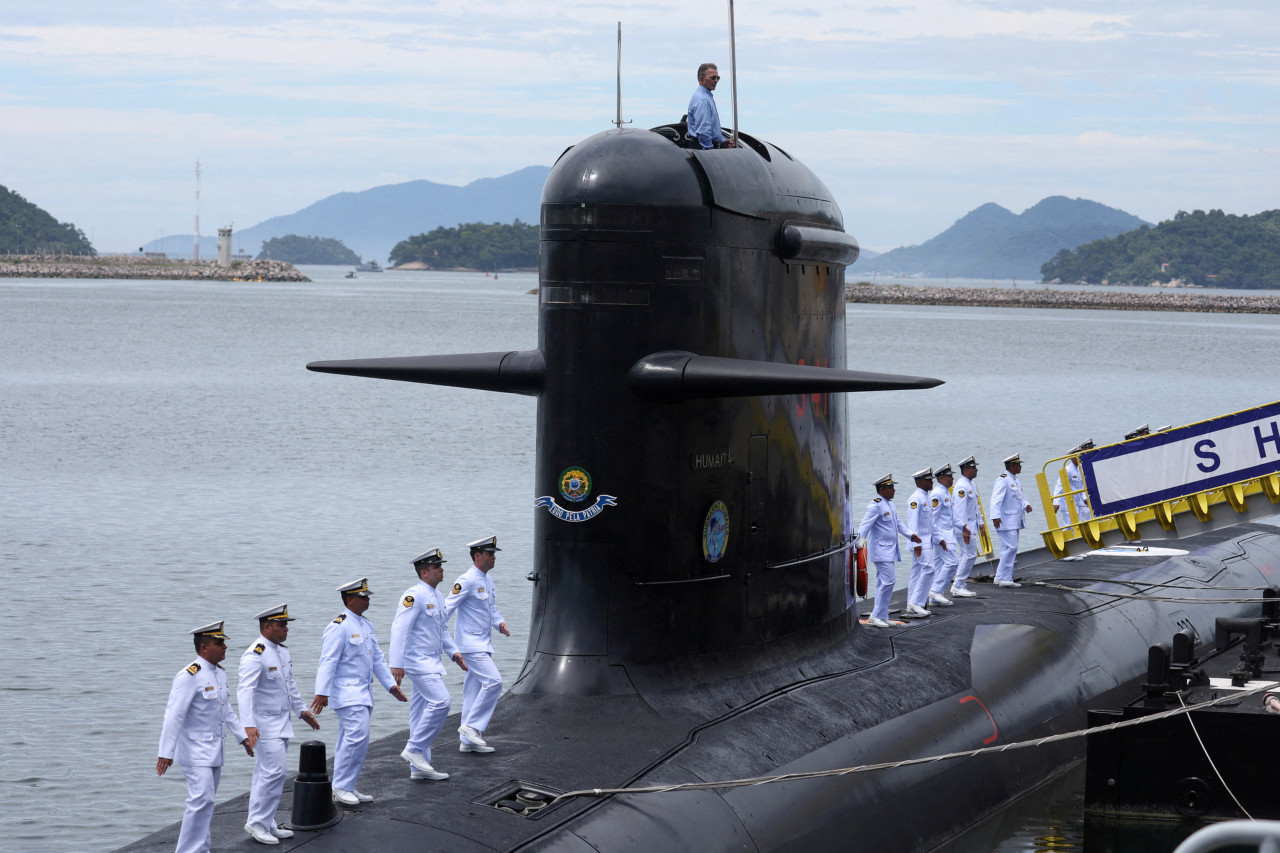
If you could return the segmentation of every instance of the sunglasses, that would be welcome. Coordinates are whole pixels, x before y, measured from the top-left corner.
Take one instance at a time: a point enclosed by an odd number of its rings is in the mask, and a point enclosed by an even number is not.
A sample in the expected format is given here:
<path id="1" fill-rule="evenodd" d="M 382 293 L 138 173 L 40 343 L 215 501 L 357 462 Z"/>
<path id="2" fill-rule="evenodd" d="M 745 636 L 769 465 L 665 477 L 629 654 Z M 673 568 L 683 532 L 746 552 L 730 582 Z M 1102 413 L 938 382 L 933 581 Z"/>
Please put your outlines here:
<path id="1" fill-rule="evenodd" d="M 719 81 L 717 80 L 721 79 L 719 75 L 708 75 L 707 79 L 714 81 Z"/>

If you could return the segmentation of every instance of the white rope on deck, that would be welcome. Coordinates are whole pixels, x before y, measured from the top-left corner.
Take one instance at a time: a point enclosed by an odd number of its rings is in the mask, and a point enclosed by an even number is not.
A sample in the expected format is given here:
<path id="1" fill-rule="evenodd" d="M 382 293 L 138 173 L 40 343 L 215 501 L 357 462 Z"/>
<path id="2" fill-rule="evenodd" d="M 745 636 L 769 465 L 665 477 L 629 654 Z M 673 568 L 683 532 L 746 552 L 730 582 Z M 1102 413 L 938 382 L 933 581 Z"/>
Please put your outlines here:
<path id="1" fill-rule="evenodd" d="M 1023 584 L 1070 592 L 1089 594 L 1124 599 L 1178 603 L 1195 603 L 1206 604 L 1229 603 L 1262 603 L 1273 600 L 1280 601 L 1280 599 L 1266 599 L 1257 597 L 1241 598 L 1202 598 L 1159 596 L 1142 593 L 1124 593 L 1075 587 L 1044 581 L 1030 581 Z M 1113 581 L 1102 581 L 1109 583 L 1116 583 Z"/>
<path id="2" fill-rule="evenodd" d="M 549 805 L 572 798 L 593 796 L 598 797 L 619 794 L 653 794 L 686 791 L 696 791 L 755 786 L 780 782 L 833 777 L 933 763 L 1040 746 L 1047 744 L 1149 723 L 1235 701 L 1275 687 L 1277 682 L 1260 682 L 1254 686 L 1232 691 L 1217 698 L 1194 705 L 1175 708 L 1141 717 L 1043 737 L 1037 739 L 934 756 L 827 770 L 711 782 L 686 783 L 638 788 L 596 788 L 560 793 Z"/>

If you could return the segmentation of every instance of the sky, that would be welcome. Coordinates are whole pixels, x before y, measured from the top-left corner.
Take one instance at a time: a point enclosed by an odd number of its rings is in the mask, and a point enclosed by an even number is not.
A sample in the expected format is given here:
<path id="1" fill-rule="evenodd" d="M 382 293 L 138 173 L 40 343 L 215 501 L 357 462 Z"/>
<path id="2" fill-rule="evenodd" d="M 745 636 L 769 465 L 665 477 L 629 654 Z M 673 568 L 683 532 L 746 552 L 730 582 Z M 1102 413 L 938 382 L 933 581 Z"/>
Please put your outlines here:
<path id="1" fill-rule="evenodd" d="M 542 0 L 60 0 L 0 0 L 0 183 L 83 230 L 99 251 L 129 251 L 156 238 L 194 231 L 197 159 L 201 164 L 200 217 L 202 234 L 230 224 L 240 230 L 338 193 L 419 179 L 457 185 L 555 161 L 566 146 L 611 126 L 616 107 L 617 24 L 622 23 L 622 116 L 642 128 L 679 120 L 695 87 L 698 63 L 716 61 L 724 75 L 716 94 L 723 123 L 733 124 L 727 2 Z M 738 0 L 735 4 L 739 128 L 775 143 L 809 166 L 832 189 L 849 231 L 865 248 L 882 251 L 927 240 L 982 203 L 994 202 L 1018 213 L 1050 194 L 1091 199 L 1156 222 L 1196 208 L 1245 215 L 1280 207 L 1280 20 L 1274 2 L 1170 0 L 939 0 L 847 2 Z"/>

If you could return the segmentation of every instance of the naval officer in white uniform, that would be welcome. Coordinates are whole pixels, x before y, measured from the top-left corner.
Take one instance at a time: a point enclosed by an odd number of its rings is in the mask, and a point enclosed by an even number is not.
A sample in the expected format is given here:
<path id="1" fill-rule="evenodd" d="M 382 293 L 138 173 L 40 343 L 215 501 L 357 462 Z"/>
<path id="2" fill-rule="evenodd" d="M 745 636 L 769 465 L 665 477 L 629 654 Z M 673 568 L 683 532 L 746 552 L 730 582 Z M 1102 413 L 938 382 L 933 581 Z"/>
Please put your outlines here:
<path id="1" fill-rule="evenodd" d="M 975 562 L 980 534 L 985 528 L 973 479 L 977 474 L 977 462 L 971 454 L 959 463 L 960 477 L 954 485 L 953 500 L 953 525 L 957 539 L 958 557 L 955 578 L 949 590 L 953 597 L 975 597 L 975 593 L 967 589 L 967 583 Z"/>
<path id="2" fill-rule="evenodd" d="M 1022 586 L 1013 580 L 1020 531 L 1025 525 L 1025 515 L 1033 511 L 1032 506 L 1025 501 L 1017 475 L 1021 472 L 1022 466 L 1019 453 L 1003 459 L 1006 470 L 995 481 L 991 502 L 992 521 L 1000 541 L 1000 555 L 996 576 L 996 586 L 1014 588 Z"/>
<path id="3" fill-rule="evenodd" d="M 431 744 L 441 730 L 449 713 L 451 698 L 444 681 L 445 671 L 440 659 L 442 654 L 452 659 L 466 672 L 467 666 L 448 631 L 444 597 L 437 587 L 443 579 L 443 565 L 446 561 L 438 548 L 420 555 L 411 562 L 420 581 L 404 592 L 393 616 L 389 658 L 390 670 L 398 686 L 407 673 L 413 687 L 410 697 L 410 725 L 408 742 L 400 756 L 411 764 L 410 779 L 440 781 L 448 778 L 448 774 L 436 770 L 431 764 Z"/>
<path id="4" fill-rule="evenodd" d="M 368 610 L 370 591 L 366 577 L 338 587 L 344 603 L 344 611 L 325 628 L 316 680 L 315 696 L 311 705 L 314 715 L 331 703 L 339 720 L 339 730 L 335 753 L 332 785 L 334 800 L 346 806 L 372 801 L 373 796 L 357 791 L 356 784 L 369 747 L 371 713 L 373 704 L 372 681 L 374 676 L 400 702 L 408 701 L 389 671 L 372 625 L 363 615 Z"/>
<path id="5" fill-rule="evenodd" d="M 1071 523 L 1068 500 L 1075 501 L 1077 519 L 1084 522 L 1092 517 L 1085 492 L 1080 491 L 1069 497 L 1064 497 L 1064 490 L 1061 476 L 1056 476 L 1052 495 L 1052 505 L 1061 527 L 1065 527 Z M 1089 439 L 1069 451 L 1071 455 L 1065 462 L 1063 468 L 1072 491 L 1083 489 L 1084 485 L 1076 454 L 1095 447 L 1094 439 Z"/>
<path id="6" fill-rule="evenodd" d="M 954 480 L 951 464 L 946 464 L 934 470 L 935 484 L 930 494 L 931 508 L 933 514 L 934 576 L 928 602 L 933 605 L 950 606 L 953 602 L 943 594 L 952 583 L 958 564 L 953 509 L 953 501 L 950 489 Z"/>
<path id="7" fill-rule="evenodd" d="M 492 752 L 494 748 L 482 738 L 491 718 L 502 688 L 502 678 L 492 659 L 491 631 L 495 628 L 507 638 L 510 632 L 497 606 L 495 589 L 490 573 L 495 564 L 498 548 L 495 535 L 467 545 L 474 565 L 457 579 L 446 601 L 446 619 L 456 613 L 455 632 L 456 644 L 464 659 L 467 671 L 464 678 L 460 733 L 460 752 Z"/>
<path id="8" fill-rule="evenodd" d="M 906 525 L 913 535 L 919 537 L 920 541 L 913 549 L 913 558 L 908 584 L 907 605 L 903 615 L 908 618 L 920 618 L 932 615 L 925 607 L 929 600 L 934 573 L 933 534 L 931 500 L 930 494 L 933 487 L 933 468 L 927 468 L 912 475 L 917 489 L 910 495 Z"/>
<path id="9" fill-rule="evenodd" d="M 859 547 L 867 546 L 870 561 L 876 566 L 877 582 L 873 611 L 866 623 L 872 627 L 883 628 L 891 627 L 888 621 L 888 608 L 895 584 L 895 565 L 901 558 L 898 537 L 899 533 L 918 543 L 922 539 L 912 533 L 900 519 L 893 503 L 896 485 L 890 473 L 873 483 L 878 495 L 869 504 L 858 529 Z"/>
<path id="10" fill-rule="evenodd" d="M 287 772 L 287 754 L 289 739 L 294 736 L 291 718 L 295 713 L 314 730 L 320 725 L 306 708 L 293 676 L 290 651 L 284 644 L 292 619 L 284 603 L 257 614 L 261 634 L 243 654 L 239 664 L 237 698 L 241 721 L 256 753 L 245 829 L 254 840 L 267 845 L 279 844 L 278 839 L 292 837 L 294 833 L 277 825 L 276 816 Z"/>
<path id="11" fill-rule="evenodd" d="M 224 729 L 244 745 L 247 755 L 254 756 L 253 747 L 231 704 L 225 672 L 220 665 L 226 654 L 226 635 L 223 631 L 223 621 L 192 630 L 197 659 L 174 676 L 167 704 L 159 745 L 156 773 L 163 776 L 176 759 L 186 777 L 189 792 L 175 853 L 202 853 L 211 849 L 211 824 L 224 756 Z"/>

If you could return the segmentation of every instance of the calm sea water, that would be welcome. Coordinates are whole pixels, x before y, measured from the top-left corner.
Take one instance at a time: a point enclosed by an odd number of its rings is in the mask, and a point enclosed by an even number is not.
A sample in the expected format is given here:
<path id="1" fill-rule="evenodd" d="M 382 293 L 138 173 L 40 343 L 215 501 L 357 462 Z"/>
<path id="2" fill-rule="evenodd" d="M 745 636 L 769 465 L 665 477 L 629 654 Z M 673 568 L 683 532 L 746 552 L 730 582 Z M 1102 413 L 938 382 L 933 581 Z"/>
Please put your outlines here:
<path id="1" fill-rule="evenodd" d="M 465 542 L 496 531 L 503 548 L 494 577 L 513 638 L 495 638 L 500 669 L 514 678 L 527 641 L 531 554 L 535 402 L 532 398 L 313 374 L 303 368 L 310 360 L 533 348 L 538 338 L 534 275 L 387 273 L 344 281 L 342 268 L 307 268 L 312 284 L 268 284 L 0 279 L 0 567 L 8 584 L 9 618 L 0 622 L 0 849 L 19 851 L 109 850 L 181 818 L 184 787 L 181 773 L 154 776 L 156 742 L 170 679 L 192 657 L 188 629 L 215 619 L 227 619 L 230 671 L 257 631 L 252 614 L 285 600 L 298 618 L 290 640 L 300 687 L 309 697 L 323 624 L 341 609 L 334 586 L 367 575 L 376 594 L 370 615 L 386 644 L 391 602 L 414 580 L 408 559 L 433 546 L 447 553 L 446 583 L 466 568 Z M 851 368 L 938 376 L 948 383 L 931 391 L 851 395 L 852 480 L 866 486 L 883 472 L 902 474 L 974 453 L 985 493 L 1002 457 L 1020 450 L 1030 472 L 1085 438 L 1111 442 L 1138 424 L 1183 423 L 1275 400 L 1274 363 L 1280 340 L 1280 317 L 1006 309 L 849 306 L 849 363 Z M 251 761 L 230 746 L 220 794 L 224 799 L 248 789 Z M 405 708 L 382 696 L 372 718 L 378 737 L 404 729 Z M 1012 832 L 998 850 L 1035 850 L 1034 836 Z M 1043 519 L 1038 504 L 1023 547 L 1038 545 Z M 326 713 L 320 735 L 333 751 L 334 717 Z"/>

